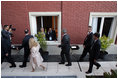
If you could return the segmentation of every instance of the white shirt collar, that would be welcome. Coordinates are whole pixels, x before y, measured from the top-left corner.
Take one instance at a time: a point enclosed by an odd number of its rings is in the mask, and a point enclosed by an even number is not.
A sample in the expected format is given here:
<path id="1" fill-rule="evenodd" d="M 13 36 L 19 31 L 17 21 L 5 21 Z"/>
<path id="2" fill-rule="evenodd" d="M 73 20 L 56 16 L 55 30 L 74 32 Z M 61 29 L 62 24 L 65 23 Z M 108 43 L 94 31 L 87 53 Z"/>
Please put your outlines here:
<path id="1" fill-rule="evenodd" d="M 93 32 L 88 32 L 88 34 L 89 34 Z"/>
<path id="2" fill-rule="evenodd" d="M 66 32 L 63 36 L 67 34 Z"/>
<path id="3" fill-rule="evenodd" d="M 29 35 L 29 33 L 28 33 L 24 35 Z"/>

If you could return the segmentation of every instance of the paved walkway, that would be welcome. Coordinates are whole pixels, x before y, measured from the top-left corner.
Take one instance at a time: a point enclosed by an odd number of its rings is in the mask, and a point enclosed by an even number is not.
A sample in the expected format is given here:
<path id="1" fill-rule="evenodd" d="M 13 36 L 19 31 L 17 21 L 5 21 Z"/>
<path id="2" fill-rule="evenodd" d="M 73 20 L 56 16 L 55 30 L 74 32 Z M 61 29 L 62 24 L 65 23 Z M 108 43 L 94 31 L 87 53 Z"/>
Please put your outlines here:
<path id="1" fill-rule="evenodd" d="M 17 66 L 16 68 L 9 68 L 10 64 L 6 62 L 4 62 L 1 66 L 1 76 L 4 77 L 28 77 L 26 78 L 32 77 L 36 77 L 34 78 L 38 77 L 41 78 L 41 77 L 45 78 L 50 77 L 55 77 L 57 78 L 63 76 L 64 79 L 64 77 L 81 78 L 85 78 L 86 76 L 87 75 L 98 75 L 96 76 L 100 75 L 99 76 L 103 75 L 104 72 L 110 72 L 111 69 L 117 69 L 116 64 L 118 63 L 115 61 L 109 61 L 105 62 L 99 62 L 101 65 L 100 69 L 98 71 L 94 65 L 93 69 L 93 73 L 89 74 L 86 74 L 84 73 L 88 70 L 89 62 L 73 62 L 72 65 L 73 66 L 67 67 L 63 65 L 59 65 L 58 62 L 44 62 L 44 66 L 47 68 L 44 72 L 42 68 L 37 68 L 35 72 L 31 72 L 31 66 L 29 62 L 27 66 L 28 67 L 23 68 L 19 68 L 19 64 L 20 66 L 21 62 L 16 62 Z"/>

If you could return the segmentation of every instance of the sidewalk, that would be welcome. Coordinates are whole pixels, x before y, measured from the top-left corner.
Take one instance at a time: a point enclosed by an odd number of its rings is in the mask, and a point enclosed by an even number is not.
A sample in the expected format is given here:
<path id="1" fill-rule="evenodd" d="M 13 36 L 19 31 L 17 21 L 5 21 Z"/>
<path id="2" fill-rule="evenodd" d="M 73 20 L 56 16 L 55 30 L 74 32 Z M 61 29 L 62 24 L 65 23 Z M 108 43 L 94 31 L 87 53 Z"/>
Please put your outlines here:
<path id="1" fill-rule="evenodd" d="M 86 78 L 86 75 L 91 75 L 102 76 L 104 72 L 110 72 L 111 69 L 117 69 L 116 65 L 117 63 L 117 61 L 106 61 L 108 62 L 104 61 L 106 62 L 99 62 L 101 65 L 100 69 L 98 71 L 94 65 L 93 69 L 93 73 L 89 74 L 85 74 L 86 71 L 88 70 L 89 62 L 73 62 L 72 65 L 73 66 L 67 67 L 64 65 L 59 65 L 58 62 L 44 62 L 44 67 L 45 65 L 46 69 L 44 72 L 42 68 L 37 68 L 35 72 L 31 72 L 31 66 L 29 62 L 28 61 L 27 67 L 23 68 L 19 68 L 19 65 L 21 65 L 21 62 L 16 62 L 17 67 L 15 68 L 9 68 L 10 64 L 6 62 L 4 62 L 1 66 L 1 75 L 2 77 L 17 78 L 15 77 L 24 78 Z"/>

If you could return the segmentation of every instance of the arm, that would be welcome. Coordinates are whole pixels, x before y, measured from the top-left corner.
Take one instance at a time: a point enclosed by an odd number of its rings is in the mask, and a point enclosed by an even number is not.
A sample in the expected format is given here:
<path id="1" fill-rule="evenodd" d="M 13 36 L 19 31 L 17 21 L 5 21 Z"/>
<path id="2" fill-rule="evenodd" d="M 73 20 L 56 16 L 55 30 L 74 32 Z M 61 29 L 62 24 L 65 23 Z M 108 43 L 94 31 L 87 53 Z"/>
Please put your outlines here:
<path id="1" fill-rule="evenodd" d="M 95 55 L 95 58 L 96 60 L 99 54 L 100 50 L 101 47 L 100 44 L 96 44 L 94 51 Z"/>
<path id="2" fill-rule="evenodd" d="M 26 42 L 25 41 L 23 38 L 22 45 L 19 47 L 18 48 L 19 50 L 23 48 L 24 47 Z"/>
<path id="3" fill-rule="evenodd" d="M 3 31 L 0 33 L 2 33 L 2 37 L 8 39 L 9 39 L 9 34 L 7 32 Z"/>
<path id="4" fill-rule="evenodd" d="M 85 46 L 88 47 L 92 45 L 93 41 L 93 34 L 91 34 L 86 41 L 87 42 Z"/>
<path id="5" fill-rule="evenodd" d="M 61 45 L 58 46 L 60 47 L 65 47 L 69 42 L 69 38 L 65 37 L 63 39 L 63 43 L 62 41 Z"/>
<path id="6" fill-rule="evenodd" d="M 35 48 L 31 48 L 31 55 L 34 59 L 35 57 L 35 52 L 36 52 Z"/>
<path id="7" fill-rule="evenodd" d="M 57 40 L 56 36 L 56 32 L 54 30 L 54 39 Z"/>

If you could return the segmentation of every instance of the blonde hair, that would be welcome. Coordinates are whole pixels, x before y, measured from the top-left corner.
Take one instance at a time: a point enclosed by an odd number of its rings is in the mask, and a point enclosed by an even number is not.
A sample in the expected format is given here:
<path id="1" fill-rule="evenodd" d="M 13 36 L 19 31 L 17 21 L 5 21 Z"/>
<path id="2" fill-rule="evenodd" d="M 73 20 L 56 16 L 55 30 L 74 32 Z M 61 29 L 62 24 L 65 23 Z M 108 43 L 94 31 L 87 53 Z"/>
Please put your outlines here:
<path id="1" fill-rule="evenodd" d="M 30 38 L 29 41 L 29 48 L 36 47 L 38 44 L 35 40 L 34 38 Z"/>

